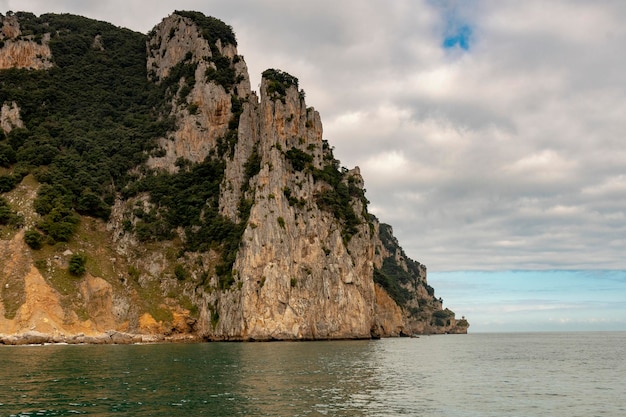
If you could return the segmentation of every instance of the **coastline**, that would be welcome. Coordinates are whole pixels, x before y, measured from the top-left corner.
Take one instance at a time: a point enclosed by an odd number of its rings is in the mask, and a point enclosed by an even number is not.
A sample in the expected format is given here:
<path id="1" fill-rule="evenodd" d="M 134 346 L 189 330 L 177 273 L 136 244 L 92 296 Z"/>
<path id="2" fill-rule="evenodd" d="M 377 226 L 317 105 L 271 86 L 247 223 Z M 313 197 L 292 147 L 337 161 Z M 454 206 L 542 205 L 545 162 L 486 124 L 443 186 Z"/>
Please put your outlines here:
<path id="1" fill-rule="evenodd" d="M 206 340 L 194 334 L 178 334 L 170 336 L 155 334 L 137 334 L 113 331 L 93 335 L 77 334 L 68 335 L 62 334 L 49 334 L 36 331 L 29 331 L 21 334 L 0 334 L 0 345 L 15 346 L 57 344 L 61 345 L 66 344 L 82 344 L 105 345 L 113 344 L 118 345 L 159 343 L 196 343 L 203 342 Z"/>
<path id="2" fill-rule="evenodd" d="M 277 339 L 273 338 L 263 339 L 212 339 L 189 333 L 178 333 L 173 335 L 155 334 L 141 334 L 121 332 L 113 330 L 102 333 L 87 335 L 83 333 L 66 335 L 67 334 L 49 334 L 33 330 L 18 334 L 0 334 L 0 346 L 67 345 L 127 345 L 131 344 L 184 343 L 229 342 L 244 342 L 244 343 L 288 341 L 294 342 L 344 340 L 378 340 L 382 337 L 362 338 L 286 339 Z M 468 334 L 466 333 L 429 333 L 427 334 L 420 334 L 389 336 L 381 338 L 418 338 L 424 336 L 455 334 Z"/>

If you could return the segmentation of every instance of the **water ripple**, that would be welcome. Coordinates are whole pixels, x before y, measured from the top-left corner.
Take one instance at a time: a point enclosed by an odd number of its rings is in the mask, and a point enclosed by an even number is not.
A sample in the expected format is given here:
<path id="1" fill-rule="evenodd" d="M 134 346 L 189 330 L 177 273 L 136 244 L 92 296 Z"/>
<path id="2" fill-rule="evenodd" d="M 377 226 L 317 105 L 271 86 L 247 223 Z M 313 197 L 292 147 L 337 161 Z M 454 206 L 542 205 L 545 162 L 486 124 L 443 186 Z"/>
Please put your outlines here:
<path id="1" fill-rule="evenodd" d="M 448 417 L 513 415 L 570 417 L 594 415 L 621 416 L 625 413 L 623 376 L 626 372 L 626 333 L 566 333 L 562 334 L 456 335 L 373 341 L 176 345 L 0 347 L 0 415 L 25 416 L 112 415 L 116 413 L 137 416 L 161 415 L 264 416 L 444 416 Z"/>

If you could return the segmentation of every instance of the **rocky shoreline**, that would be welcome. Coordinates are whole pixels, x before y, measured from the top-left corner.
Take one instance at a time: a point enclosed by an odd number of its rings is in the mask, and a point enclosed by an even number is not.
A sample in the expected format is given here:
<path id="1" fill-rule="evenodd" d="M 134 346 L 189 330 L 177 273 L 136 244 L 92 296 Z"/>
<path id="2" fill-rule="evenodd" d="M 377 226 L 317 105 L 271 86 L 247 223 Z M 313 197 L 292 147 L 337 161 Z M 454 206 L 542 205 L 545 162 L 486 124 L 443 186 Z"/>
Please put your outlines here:
<path id="1" fill-rule="evenodd" d="M 191 343 L 204 341 L 205 340 L 195 335 L 188 334 L 175 336 L 135 334 L 114 331 L 110 331 L 100 334 L 93 335 L 77 334 L 73 335 L 55 334 L 48 334 L 35 331 L 30 331 L 25 333 L 8 335 L 6 334 L 0 334 L 0 345 L 10 345 L 14 346 L 21 345 L 67 344 L 121 345 L 151 343 Z"/>

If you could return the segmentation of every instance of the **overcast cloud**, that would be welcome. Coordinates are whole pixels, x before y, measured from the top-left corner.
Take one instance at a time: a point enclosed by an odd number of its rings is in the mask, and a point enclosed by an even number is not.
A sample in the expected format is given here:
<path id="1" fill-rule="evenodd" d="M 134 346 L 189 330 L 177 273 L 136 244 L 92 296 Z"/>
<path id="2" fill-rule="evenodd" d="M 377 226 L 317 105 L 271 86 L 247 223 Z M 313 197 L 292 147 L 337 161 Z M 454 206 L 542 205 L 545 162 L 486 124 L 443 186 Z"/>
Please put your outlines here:
<path id="1" fill-rule="evenodd" d="M 626 62 L 623 50 L 626 40 L 626 2 L 619 0 L 584 1 L 572 0 L 480 1 L 411 0 L 223 1 L 21 1 L 0 1 L 2 12 L 26 10 L 39 14 L 50 11 L 77 13 L 145 33 L 175 9 L 197 10 L 219 18 L 233 26 L 256 89 L 263 69 L 277 67 L 299 78 L 309 104 L 321 113 L 326 138 L 335 148 L 335 155 L 346 167 L 360 166 L 373 212 L 384 222 L 391 224 L 408 255 L 427 265 L 430 271 L 536 269 L 626 269 Z"/>

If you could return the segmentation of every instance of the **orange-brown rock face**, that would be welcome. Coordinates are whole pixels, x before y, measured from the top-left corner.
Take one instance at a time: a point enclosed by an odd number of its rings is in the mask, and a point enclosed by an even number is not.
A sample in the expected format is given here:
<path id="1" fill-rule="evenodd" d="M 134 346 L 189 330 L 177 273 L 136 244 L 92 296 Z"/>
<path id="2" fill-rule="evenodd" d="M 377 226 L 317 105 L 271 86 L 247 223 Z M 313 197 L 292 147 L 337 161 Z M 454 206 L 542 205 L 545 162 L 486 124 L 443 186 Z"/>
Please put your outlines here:
<path id="1" fill-rule="evenodd" d="M 375 288 L 376 302 L 376 327 L 373 333 L 373 335 L 380 337 L 389 337 L 400 336 L 405 330 L 403 312 L 397 304 L 388 294 L 384 289 L 377 285 Z"/>
<path id="2" fill-rule="evenodd" d="M 0 41 L 4 42 L 0 50 L 0 69 L 16 68 L 35 69 L 47 69 L 52 67 L 51 56 L 51 51 L 48 44 L 50 38 L 49 34 L 43 37 L 41 44 L 29 39 L 16 39 L 21 33 L 19 23 L 16 16 L 7 16 L 2 19 L 2 28 L 0 32 Z"/>
<path id="3" fill-rule="evenodd" d="M 0 241 L 0 250 L 4 264 L 0 273 L 1 281 L 3 285 L 2 298 L 0 304 L 0 328 L 0 334 L 13 334 L 34 331 L 51 335 L 68 334 L 95 334 L 115 327 L 112 318 L 112 309 L 107 307 L 107 295 L 110 301 L 110 294 L 102 294 L 90 285 L 91 280 L 99 283 L 97 279 L 90 277 L 86 279 L 85 295 L 91 302 L 90 307 L 104 304 L 104 308 L 95 308 L 99 311 L 93 311 L 93 319 L 81 320 L 73 311 L 69 311 L 63 307 L 62 295 L 48 284 L 40 272 L 33 264 L 23 239 L 24 231 L 19 231 L 12 240 Z M 20 306 L 14 311 L 7 311 L 13 306 Z"/>

